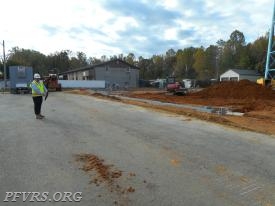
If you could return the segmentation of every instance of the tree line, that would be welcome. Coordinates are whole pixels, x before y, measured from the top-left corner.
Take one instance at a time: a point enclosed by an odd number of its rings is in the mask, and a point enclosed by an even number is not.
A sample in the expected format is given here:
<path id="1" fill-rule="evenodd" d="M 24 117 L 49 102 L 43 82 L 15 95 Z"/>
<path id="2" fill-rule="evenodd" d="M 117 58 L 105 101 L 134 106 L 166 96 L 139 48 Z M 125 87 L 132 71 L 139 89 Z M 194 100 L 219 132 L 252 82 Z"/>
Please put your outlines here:
<path id="1" fill-rule="evenodd" d="M 115 59 L 121 59 L 140 68 L 140 79 L 150 80 L 149 79 L 165 78 L 168 76 L 176 76 L 178 80 L 185 78 L 202 80 L 213 79 L 217 78 L 220 74 L 229 69 L 247 69 L 256 70 L 263 74 L 265 64 L 268 41 L 268 35 L 260 37 L 252 43 L 246 43 L 244 34 L 236 29 L 230 35 L 228 40 L 218 40 L 216 45 L 211 45 L 207 48 L 201 47 L 197 48 L 191 47 L 180 49 L 176 51 L 172 49 L 167 50 L 166 54 L 154 55 L 149 58 L 137 57 L 132 53 L 125 55 L 121 54 L 108 57 L 104 54 L 101 58 L 87 57 L 85 53 L 81 52 L 76 52 L 76 54 L 69 50 L 63 50 L 49 55 L 45 55 L 37 51 L 15 47 L 8 52 L 7 61 L 7 66 L 20 65 L 29 66 L 33 67 L 34 71 L 46 76 L 50 70 L 55 68 L 58 72 L 62 72 Z M 0 65 L 1 71 L 3 71 L 3 61 Z"/>

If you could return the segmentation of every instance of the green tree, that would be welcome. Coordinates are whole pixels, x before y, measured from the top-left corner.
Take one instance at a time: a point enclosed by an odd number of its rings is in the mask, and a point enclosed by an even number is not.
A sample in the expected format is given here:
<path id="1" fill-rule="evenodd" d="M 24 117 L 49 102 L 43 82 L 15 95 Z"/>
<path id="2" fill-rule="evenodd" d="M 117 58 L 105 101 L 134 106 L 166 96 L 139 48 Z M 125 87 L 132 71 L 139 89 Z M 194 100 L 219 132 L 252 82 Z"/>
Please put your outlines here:
<path id="1" fill-rule="evenodd" d="M 232 53 L 235 54 L 239 52 L 245 45 L 245 38 L 243 33 L 237 30 L 236 30 L 231 33 L 230 38 L 227 44 L 228 44 L 231 49 Z"/>
<path id="2" fill-rule="evenodd" d="M 268 36 L 266 35 L 267 36 L 260 37 L 251 44 L 248 45 L 249 55 L 250 55 L 251 67 L 254 68 L 263 73 L 264 72 L 266 59 L 268 42 Z"/>
<path id="3" fill-rule="evenodd" d="M 25 49 L 21 49 L 17 47 L 15 47 L 11 49 L 10 54 L 7 60 L 7 66 L 13 66 L 18 65 L 27 66 L 31 66 L 34 70 L 34 72 L 38 72 L 43 75 L 47 73 L 47 57 L 43 54 L 37 51 L 33 50 Z"/>
<path id="4" fill-rule="evenodd" d="M 154 74 L 156 74 L 152 77 L 155 79 L 158 78 L 162 78 L 164 76 L 163 69 L 163 65 L 164 61 L 162 56 L 160 55 L 155 55 L 152 57 L 152 61 L 154 65 L 154 68 L 151 69 L 155 70 Z"/>
<path id="5" fill-rule="evenodd" d="M 163 69 L 163 73 L 162 77 L 165 78 L 169 76 L 171 76 L 175 69 L 176 65 L 176 53 L 173 49 L 169 49 L 166 53 L 165 57 L 164 55 Z"/>
<path id="6" fill-rule="evenodd" d="M 134 65 L 135 59 L 135 55 L 133 53 L 129 53 L 125 59 L 126 62 L 130 64 Z"/>
<path id="7" fill-rule="evenodd" d="M 87 66 L 88 65 L 87 58 L 86 54 L 83 52 L 77 52 L 77 57 L 79 64 L 80 67 L 85 66 Z"/>
<path id="8" fill-rule="evenodd" d="M 71 51 L 67 50 L 64 50 L 60 52 L 55 52 L 55 53 L 48 56 L 49 65 L 49 69 L 56 69 L 58 73 L 59 72 L 63 72 L 68 70 L 71 69 L 70 62 L 69 54 L 71 54 Z"/>
<path id="9" fill-rule="evenodd" d="M 210 79 L 215 78 L 219 79 L 218 78 L 219 62 L 219 47 L 217 46 L 211 45 L 205 50 L 206 60 L 206 67 L 208 70 L 209 77 Z"/>
<path id="10" fill-rule="evenodd" d="M 149 69 L 150 69 L 150 65 L 152 64 L 150 59 L 144 59 L 141 55 L 138 59 L 137 67 L 141 68 L 140 69 L 140 79 L 144 79 L 147 80 L 151 79 L 153 75 L 151 76 Z"/>
<path id="11" fill-rule="evenodd" d="M 87 61 L 89 65 L 97 64 L 101 63 L 101 60 L 95 57 L 89 57 Z"/>
<path id="12" fill-rule="evenodd" d="M 198 79 L 204 80 L 210 77 L 209 71 L 207 65 L 207 61 L 206 54 L 204 50 L 204 48 L 200 48 L 198 49 L 197 49 L 194 55 L 194 59 L 195 61 L 193 66 L 195 70 L 198 75 Z"/>
<path id="13" fill-rule="evenodd" d="M 178 80 L 185 78 L 211 78 L 216 77 L 226 70 L 234 68 L 245 68 L 256 69 L 262 72 L 264 71 L 266 58 L 266 53 L 268 41 L 267 35 L 260 37 L 253 42 L 246 45 L 244 33 L 236 30 L 231 33 L 228 40 L 218 40 L 216 45 L 211 45 L 205 49 L 191 47 L 180 49 L 177 52 L 172 49 L 168 49 L 165 54 L 155 55 L 146 59 L 141 56 L 136 60 L 134 53 L 129 53 L 126 57 L 124 54 L 114 55 L 107 58 L 107 56 L 103 54 L 100 59 L 93 57 L 87 57 L 85 53 L 81 52 L 77 52 L 72 56 L 73 52 L 69 50 L 58 51 L 47 56 L 37 51 L 15 47 L 11 49 L 10 54 L 7 59 L 7 66 L 12 65 L 19 65 L 32 66 L 35 72 L 38 72 L 44 75 L 48 74 L 48 69 L 57 68 L 59 72 L 77 68 L 91 64 L 96 64 L 114 59 L 121 59 L 140 68 L 140 78 L 145 79 L 163 78 L 172 75 L 176 76 Z M 0 66 L 3 71 L 3 64 L 1 61 Z"/>
<path id="14" fill-rule="evenodd" d="M 193 68 L 194 60 L 194 55 L 196 51 L 196 48 L 192 47 L 188 47 L 190 48 L 186 48 L 183 50 L 178 50 L 176 57 L 175 74 L 178 79 L 187 78 L 195 78 L 195 72 Z"/>
<path id="15" fill-rule="evenodd" d="M 247 58 L 245 52 L 245 38 L 243 33 L 237 30 L 236 30 L 231 33 L 230 38 L 226 43 L 224 51 L 224 60 L 223 62 L 226 69 L 238 68 L 240 66 L 240 62 L 242 64 L 246 64 Z M 242 59 L 241 61 L 241 57 L 242 55 Z"/>
<path id="16" fill-rule="evenodd" d="M 236 68 L 246 69 L 250 69 L 251 67 L 251 62 L 249 54 L 249 50 L 248 47 L 244 47 L 240 53 L 239 56 L 239 61 L 236 66 Z"/>

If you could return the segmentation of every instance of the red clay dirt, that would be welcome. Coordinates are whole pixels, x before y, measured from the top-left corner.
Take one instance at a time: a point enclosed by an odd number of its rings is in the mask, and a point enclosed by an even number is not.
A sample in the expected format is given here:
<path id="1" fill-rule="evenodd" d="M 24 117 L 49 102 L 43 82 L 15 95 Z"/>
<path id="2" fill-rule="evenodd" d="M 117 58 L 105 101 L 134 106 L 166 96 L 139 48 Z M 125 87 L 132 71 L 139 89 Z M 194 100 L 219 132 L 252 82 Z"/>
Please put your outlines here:
<path id="1" fill-rule="evenodd" d="M 113 165 L 108 165 L 104 163 L 105 161 L 97 156 L 93 154 L 77 154 L 76 156 L 75 154 L 76 161 L 78 161 L 82 163 L 83 164 L 81 168 L 84 171 L 90 174 L 92 178 L 90 182 L 91 184 L 95 184 L 98 188 L 102 184 L 103 184 L 107 187 L 110 192 L 116 194 L 118 197 L 118 199 L 114 201 L 115 205 L 119 203 L 119 205 L 123 206 L 124 205 L 128 205 L 127 203 L 128 199 L 127 194 L 135 192 L 135 190 L 132 186 L 128 186 L 126 187 L 119 184 L 119 179 L 122 177 L 123 173 L 122 171 L 115 169 Z M 135 176 L 135 173 L 129 173 L 130 176 Z M 97 196 L 101 198 L 102 195 Z M 91 173 L 92 173 L 94 174 L 92 176 Z"/>
<path id="2" fill-rule="evenodd" d="M 160 111 L 163 111 L 175 114 L 184 115 L 218 123 L 252 131 L 275 135 L 275 92 L 271 89 L 246 80 L 242 80 L 238 82 L 222 82 L 196 92 L 191 92 L 184 96 L 179 96 L 168 94 L 163 90 L 155 90 L 155 91 L 139 89 L 139 90 L 124 92 L 120 95 L 136 98 L 136 100 L 126 100 L 117 98 L 111 100 L 140 106 Z M 227 107 L 234 111 L 243 112 L 245 116 L 231 116 L 227 115 L 225 116 L 199 112 L 188 109 L 182 109 L 169 106 L 164 106 L 154 105 L 138 101 L 138 99 L 146 99 L 179 104 L 187 104 L 209 106 L 214 106 Z M 85 91 L 75 91 L 71 93 L 74 93 L 95 96 L 99 98 L 109 98 L 109 96 L 102 96 Z"/>
<path id="3" fill-rule="evenodd" d="M 273 100 L 275 96 L 273 90 L 270 89 L 272 88 L 263 87 L 263 86 L 253 82 L 246 80 L 242 80 L 238 82 L 222 82 L 218 84 L 209 87 L 201 91 L 192 94 L 195 96 L 198 96 L 202 98 L 223 98 L 228 99 L 226 98 L 239 99 L 245 99 L 249 100 L 254 99 L 252 100 L 258 99 Z"/>
<path id="4" fill-rule="evenodd" d="M 165 102 L 180 104 L 189 104 L 209 106 L 220 106 L 229 107 L 233 109 L 233 111 L 246 112 L 257 110 L 270 110 L 274 105 L 275 97 L 275 93 L 270 89 L 272 88 L 267 88 L 247 80 L 243 80 L 239 82 L 224 82 L 217 84 L 196 92 L 189 93 L 185 96 L 181 96 L 169 95 L 165 92 L 154 93 L 148 92 L 140 93 L 142 92 L 132 92 L 125 95 L 130 97 L 155 100 Z"/>

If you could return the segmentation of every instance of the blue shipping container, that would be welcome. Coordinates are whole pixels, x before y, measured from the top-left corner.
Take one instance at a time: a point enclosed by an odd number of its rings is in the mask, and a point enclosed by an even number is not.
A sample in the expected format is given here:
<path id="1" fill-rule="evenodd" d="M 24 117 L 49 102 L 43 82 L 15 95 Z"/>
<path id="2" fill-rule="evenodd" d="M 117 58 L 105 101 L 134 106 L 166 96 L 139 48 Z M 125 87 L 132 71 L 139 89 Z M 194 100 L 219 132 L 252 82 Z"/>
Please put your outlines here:
<path id="1" fill-rule="evenodd" d="M 32 67 L 20 66 L 10 66 L 9 69 L 10 80 L 10 84 L 11 92 L 14 93 L 21 93 L 30 92 L 30 90 L 29 86 L 33 79 L 33 71 Z"/>

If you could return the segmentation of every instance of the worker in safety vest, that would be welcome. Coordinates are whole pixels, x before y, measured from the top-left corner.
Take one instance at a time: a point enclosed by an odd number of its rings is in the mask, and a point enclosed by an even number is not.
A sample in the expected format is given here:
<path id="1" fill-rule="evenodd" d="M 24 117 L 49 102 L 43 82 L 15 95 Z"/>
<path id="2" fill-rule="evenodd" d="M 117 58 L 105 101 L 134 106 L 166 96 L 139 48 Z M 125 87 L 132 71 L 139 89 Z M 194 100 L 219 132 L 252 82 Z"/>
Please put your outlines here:
<path id="1" fill-rule="evenodd" d="M 36 117 L 36 119 L 42 119 L 46 116 L 41 115 L 41 108 L 43 100 L 43 95 L 44 97 L 47 93 L 48 92 L 44 84 L 40 79 L 41 78 L 39 74 L 35 73 L 37 74 L 34 74 L 34 79 L 30 85 L 32 89 L 32 96 L 34 104 L 34 110 Z"/>

